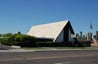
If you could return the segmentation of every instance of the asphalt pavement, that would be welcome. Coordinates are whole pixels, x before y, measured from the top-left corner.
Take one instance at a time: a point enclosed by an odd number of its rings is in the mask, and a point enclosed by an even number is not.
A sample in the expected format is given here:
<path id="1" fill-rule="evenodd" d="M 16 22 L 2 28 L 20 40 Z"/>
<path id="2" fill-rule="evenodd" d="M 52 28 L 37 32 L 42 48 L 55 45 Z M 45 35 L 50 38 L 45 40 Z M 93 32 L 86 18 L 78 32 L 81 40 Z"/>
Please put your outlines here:
<path id="1" fill-rule="evenodd" d="M 5 52 L 7 53 L 4 52 L 0 52 L 0 64 L 98 64 L 98 50 L 61 50 L 57 51 L 58 50 L 54 51 L 42 51 L 28 52 Z"/>

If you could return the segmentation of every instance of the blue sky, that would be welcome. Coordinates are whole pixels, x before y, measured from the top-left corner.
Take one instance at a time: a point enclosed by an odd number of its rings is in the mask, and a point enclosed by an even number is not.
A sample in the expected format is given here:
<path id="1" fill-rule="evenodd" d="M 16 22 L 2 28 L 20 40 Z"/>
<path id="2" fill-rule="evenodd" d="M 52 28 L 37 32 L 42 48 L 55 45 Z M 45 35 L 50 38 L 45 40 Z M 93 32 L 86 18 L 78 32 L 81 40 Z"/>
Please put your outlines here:
<path id="1" fill-rule="evenodd" d="M 98 31 L 98 0 L 0 0 L 0 33 L 9 33 L 7 32 L 15 33 L 19 32 L 19 31 L 23 33 L 27 33 L 31 27 L 31 26 L 36 25 L 48 23 L 64 20 L 70 20 L 72 25 L 75 32 L 75 33 L 79 33 L 81 31 L 85 34 L 90 31 L 92 31 L 94 33 L 95 33 L 97 29 Z M 90 30 L 90 23 L 92 23 L 93 27 L 93 28 L 94 29 Z"/>

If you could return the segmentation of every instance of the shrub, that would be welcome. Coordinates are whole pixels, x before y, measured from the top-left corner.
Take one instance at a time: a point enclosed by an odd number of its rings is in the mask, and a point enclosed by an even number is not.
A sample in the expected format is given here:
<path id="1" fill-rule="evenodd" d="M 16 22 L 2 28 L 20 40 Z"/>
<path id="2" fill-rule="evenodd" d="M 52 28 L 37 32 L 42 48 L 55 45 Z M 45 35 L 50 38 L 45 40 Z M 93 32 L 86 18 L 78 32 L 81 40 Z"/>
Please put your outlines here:
<path id="1" fill-rule="evenodd" d="M 13 45 L 26 46 L 36 46 L 36 42 L 35 44 L 36 38 L 28 35 L 20 34 L 22 33 L 14 34 L 8 33 L 4 35 L 2 39 L 1 37 L 0 40 L 1 44 L 8 45 Z"/>

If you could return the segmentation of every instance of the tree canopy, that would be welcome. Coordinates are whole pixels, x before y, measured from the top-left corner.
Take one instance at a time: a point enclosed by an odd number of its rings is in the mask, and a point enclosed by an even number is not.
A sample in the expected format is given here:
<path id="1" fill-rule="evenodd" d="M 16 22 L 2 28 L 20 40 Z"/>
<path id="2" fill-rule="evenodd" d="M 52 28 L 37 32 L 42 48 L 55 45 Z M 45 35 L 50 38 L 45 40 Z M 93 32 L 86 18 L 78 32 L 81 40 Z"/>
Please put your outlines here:
<path id="1" fill-rule="evenodd" d="M 0 42 L 1 44 L 10 45 L 25 45 L 25 46 L 29 44 L 30 45 L 31 43 L 33 47 L 33 43 L 35 45 L 36 38 L 28 35 L 22 34 L 19 32 L 15 34 L 10 33 L 2 34 L 1 33 L 2 37 L 0 35 L 1 39 L 0 37 Z"/>

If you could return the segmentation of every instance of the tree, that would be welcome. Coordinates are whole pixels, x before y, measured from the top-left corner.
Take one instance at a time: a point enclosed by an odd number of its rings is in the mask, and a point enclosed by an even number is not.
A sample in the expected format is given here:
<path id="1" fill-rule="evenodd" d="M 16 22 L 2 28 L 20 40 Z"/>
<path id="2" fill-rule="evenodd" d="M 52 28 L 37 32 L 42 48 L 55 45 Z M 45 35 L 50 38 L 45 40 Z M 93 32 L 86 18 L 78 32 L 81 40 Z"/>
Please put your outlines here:
<path id="1" fill-rule="evenodd" d="M 76 35 L 77 40 L 78 39 L 80 39 L 80 37 L 78 33 Z"/>
<path id="2" fill-rule="evenodd" d="M 0 34 L 0 37 L 2 37 L 2 34 Z"/>
<path id="3" fill-rule="evenodd" d="M 15 41 L 19 43 L 17 44 L 20 46 L 31 46 L 29 47 L 34 46 L 36 46 L 36 38 L 31 36 L 20 34 L 18 34 L 17 36 L 16 34 Z"/>
<path id="4" fill-rule="evenodd" d="M 3 44 L 8 45 L 13 45 L 26 46 L 35 46 L 36 44 L 36 38 L 31 36 L 22 34 L 20 33 L 15 34 L 9 33 L 7 33 L 3 35 L 3 38 L 0 38 L 0 42 Z"/>
<path id="5" fill-rule="evenodd" d="M 16 33 L 19 34 L 21 34 L 21 32 Z"/>
<path id="6" fill-rule="evenodd" d="M 10 37 L 14 35 L 11 33 L 7 33 L 2 35 L 4 36 L 2 37 Z"/>
<path id="7" fill-rule="evenodd" d="M 84 35 L 83 34 L 82 40 L 87 40 L 87 37 Z"/>
<path id="8" fill-rule="evenodd" d="M 93 39 L 96 39 L 96 35 L 92 36 L 95 38 Z"/>

